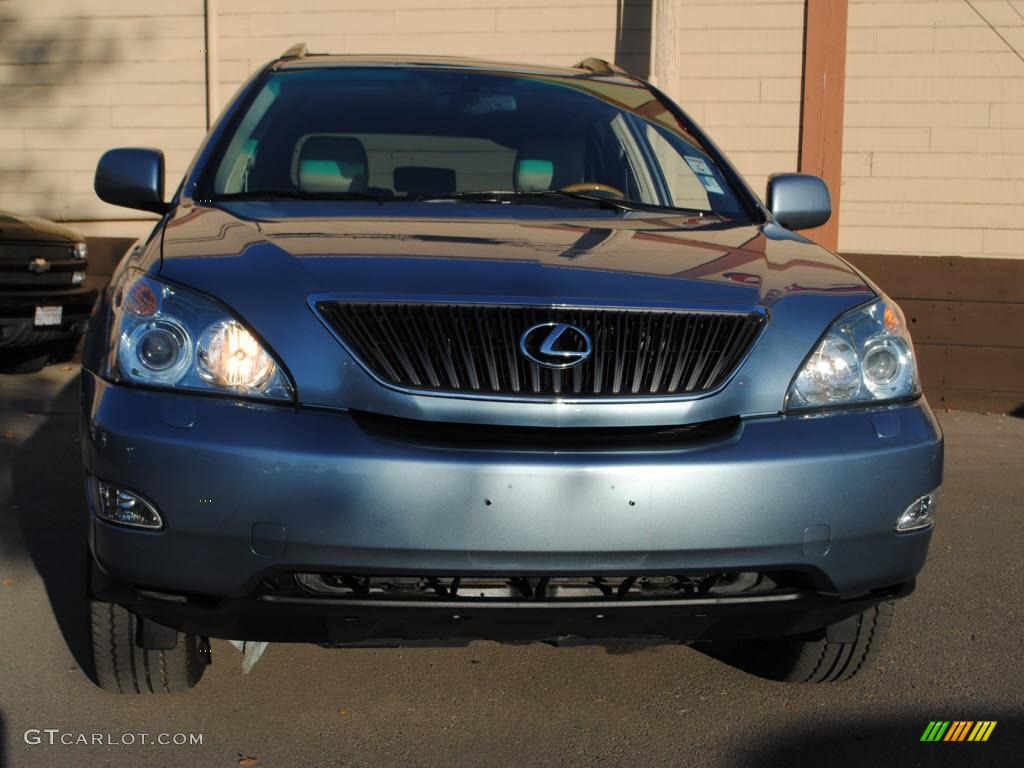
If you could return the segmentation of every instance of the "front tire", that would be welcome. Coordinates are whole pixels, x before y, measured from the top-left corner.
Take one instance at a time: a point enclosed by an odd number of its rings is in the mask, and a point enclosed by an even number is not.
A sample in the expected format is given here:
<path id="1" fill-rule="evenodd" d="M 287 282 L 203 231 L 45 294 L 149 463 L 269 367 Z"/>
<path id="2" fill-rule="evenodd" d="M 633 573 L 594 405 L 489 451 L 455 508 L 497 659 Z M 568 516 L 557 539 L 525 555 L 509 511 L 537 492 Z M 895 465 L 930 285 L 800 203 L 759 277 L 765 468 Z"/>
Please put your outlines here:
<path id="1" fill-rule="evenodd" d="M 866 610 L 852 620 L 856 622 L 852 638 L 848 641 L 829 640 L 827 630 L 824 637 L 814 639 L 790 637 L 756 640 L 743 640 L 725 647 L 714 644 L 703 650 L 709 655 L 733 666 L 765 679 L 790 683 L 814 683 L 837 682 L 851 679 L 869 667 L 877 656 L 890 627 L 894 613 L 894 602 L 886 601 Z"/>
<path id="2" fill-rule="evenodd" d="M 199 682 L 209 660 L 209 649 L 206 639 L 178 632 L 175 647 L 168 650 L 147 650 L 136 643 L 139 620 L 135 614 L 120 605 L 90 600 L 91 633 L 96 683 L 101 688 L 112 693 L 129 694 L 174 693 L 189 690 Z"/>

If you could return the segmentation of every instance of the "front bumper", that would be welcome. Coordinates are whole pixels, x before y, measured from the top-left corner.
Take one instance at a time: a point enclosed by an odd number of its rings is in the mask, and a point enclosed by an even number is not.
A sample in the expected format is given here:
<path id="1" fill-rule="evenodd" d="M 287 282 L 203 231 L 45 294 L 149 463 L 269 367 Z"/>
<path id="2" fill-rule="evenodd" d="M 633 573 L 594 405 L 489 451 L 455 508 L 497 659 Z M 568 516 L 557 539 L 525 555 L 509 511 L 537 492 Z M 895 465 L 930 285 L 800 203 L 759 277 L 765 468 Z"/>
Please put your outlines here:
<path id="1" fill-rule="evenodd" d="M 894 525 L 905 506 L 942 483 L 942 437 L 927 403 L 822 416 L 748 419 L 711 438 L 650 449 L 623 445 L 601 450 L 459 444 L 446 437 L 433 443 L 369 429 L 350 413 L 241 403 L 205 397 L 188 397 L 111 385 L 83 371 L 83 450 L 87 475 L 140 492 L 163 514 L 166 528 L 158 533 L 118 528 L 92 517 L 91 547 L 109 593 L 131 603 L 131 595 L 110 584 L 190 596 L 188 605 L 140 600 L 141 610 L 166 623 L 181 625 L 199 609 L 213 635 L 241 633 L 245 614 L 303 615 L 363 615 L 348 601 L 254 598 L 269 577 L 294 571 L 431 575 L 667 574 L 720 571 L 800 572 L 812 586 L 791 605 L 770 605 L 778 614 L 836 616 L 861 602 L 903 593 L 924 564 L 930 530 L 896 535 Z M 765 610 L 731 600 L 727 609 L 743 615 Z M 237 618 L 217 625 L 214 604 Z M 835 614 L 807 600 L 847 606 Z M 676 606 L 676 611 L 705 612 L 709 606 Z M 802 625 L 792 616 L 787 631 Z M 371 613 L 395 608 L 366 606 Z"/>
<path id="2" fill-rule="evenodd" d="M 65 288 L 57 287 L 46 289 L 0 289 L 0 348 L 30 347 L 81 335 L 85 330 L 101 286 L 98 280 L 90 275 L 83 286 Z M 34 326 L 34 314 L 37 306 L 60 306 L 62 310 L 61 324 L 52 326 Z"/>

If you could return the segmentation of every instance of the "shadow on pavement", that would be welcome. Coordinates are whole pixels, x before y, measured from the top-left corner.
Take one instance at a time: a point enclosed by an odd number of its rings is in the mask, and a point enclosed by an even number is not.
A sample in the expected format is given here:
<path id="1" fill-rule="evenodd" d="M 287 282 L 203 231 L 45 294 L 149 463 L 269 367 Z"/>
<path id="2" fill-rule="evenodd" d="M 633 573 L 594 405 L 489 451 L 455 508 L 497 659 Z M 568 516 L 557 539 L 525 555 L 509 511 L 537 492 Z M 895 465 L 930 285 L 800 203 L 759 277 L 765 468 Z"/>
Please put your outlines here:
<path id="1" fill-rule="evenodd" d="M 830 768 L 863 768 L 867 766 L 1000 766 L 1019 764 L 1021 751 L 1024 747 L 1024 712 L 999 711 L 966 702 L 955 711 L 931 711 L 886 718 L 863 719 L 855 717 L 830 721 L 824 712 L 820 721 L 809 723 L 806 730 L 789 726 L 774 733 L 759 744 L 747 746 L 743 755 L 735 764 L 755 768 L 782 766 L 821 765 Z M 996 720 L 997 724 L 987 742 L 920 742 L 922 735 L 931 720 Z"/>
<path id="2" fill-rule="evenodd" d="M 20 449 L 14 461 L 13 476 L 12 509 L 30 558 L 43 581 L 57 622 L 65 641 L 75 660 L 87 675 L 93 675 L 86 603 L 86 558 L 88 519 L 83 490 L 81 455 L 78 432 L 78 411 L 79 376 L 75 376 L 45 407 L 43 424 Z"/>

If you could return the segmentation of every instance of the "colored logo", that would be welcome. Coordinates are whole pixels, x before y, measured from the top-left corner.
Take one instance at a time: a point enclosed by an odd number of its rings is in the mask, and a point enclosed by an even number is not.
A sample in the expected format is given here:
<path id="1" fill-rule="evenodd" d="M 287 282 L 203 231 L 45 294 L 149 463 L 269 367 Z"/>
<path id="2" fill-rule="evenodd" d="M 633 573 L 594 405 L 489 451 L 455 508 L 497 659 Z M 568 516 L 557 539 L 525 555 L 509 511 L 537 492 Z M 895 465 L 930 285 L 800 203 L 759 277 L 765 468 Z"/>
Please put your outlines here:
<path id="1" fill-rule="evenodd" d="M 919 741 L 926 742 L 948 741 L 952 742 L 975 741 L 975 742 L 988 741 L 998 721 L 930 721 Z"/>

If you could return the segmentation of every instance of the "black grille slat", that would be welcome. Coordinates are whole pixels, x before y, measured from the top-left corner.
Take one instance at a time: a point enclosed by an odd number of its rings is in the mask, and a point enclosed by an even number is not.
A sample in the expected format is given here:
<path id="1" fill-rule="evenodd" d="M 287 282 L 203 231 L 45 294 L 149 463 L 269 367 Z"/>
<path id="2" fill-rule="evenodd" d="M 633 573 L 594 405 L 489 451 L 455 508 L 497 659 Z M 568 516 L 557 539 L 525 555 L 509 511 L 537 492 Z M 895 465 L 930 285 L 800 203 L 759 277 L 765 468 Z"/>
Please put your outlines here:
<path id="1" fill-rule="evenodd" d="M 614 334 L 615 338 L 614 347 L 614 351 L 612 389 L 612 394 L 618 394 L 621 390 L 622 379 L 624 374 L 626 350 L 625 348 L 626 342 L 623 324 L 623 316 L 620 314 L 615 317 Z"/>
<path id="2" fill-rule="evenodd" d="M 428 380 L 433 388 L 440 388 L 441 382 L 438 370 L 430 356 L 428 346 L 418 323 L 410 319 L 408 312 L 404 310 L 399 313 L 405 333 L 414 340 L 415 351 Z"/>
<path id="3" fill-rule="evenodd" d="M 365 326 L 361 315 L 356 314 L 351 317 L 347 316 L 339 318 L 344 327 L 339 332 L 353 339 L 353 343 L 360 347 L 371 359 L 384 369 L 386 375 L 393 380 L 400 381 L 400 376 L 392 365 L 388 356 L 378 343 L 374 341 L 371 332 Z"/>
<path id="4" fill-rule="evenodd" d="M 382 312 L 378 311 L 375 316 L 379 326 L 386 332 L 387 340 L 392 346 L 396 358 L 404 373 L 407 382 L 416 387 L 420 387 L 423 382 L 416 367 L 407 352 L 406 347 L 410 346 L 405 342 L 404 334 L 399 334 L 392 325 L 392 320 L 397 321 L 399 317 L 398 313 Z"/>
<path id="5" fill-rule="evenodd" d="M 689 360 L 692 355 L 692 347 L 691 343 L 697 330 L 698 318 L 686 317 L 683 321 L 683 329 L 681 333 L 681 344 L 677 347 L 678 351 L 672 377 L 668 385 L 669 391 L 676 391 L 685 371 Z"/>
<path id="6" fill-rule="evenodd" d="M 721 352 L 714 357 L 714 364 L 705 382 L 705 387 L 709 381 L 714 381 L 723 367 L 723 363 L 729 355 L 728 351 L 732 349 L 737 337 L 742 331 L 742 326 L 737 324 L 733 324 L 726 329 L 727 337 L 721 346 Z"/>
<path id="7" fill-rule="evenodd" d="M 441 334 L 442 323 L 438 317 L 436 308 L 429 308 L 426 313 L 426 326 L 430 332 L 430 336 L 434 341 L 433 348 L 448 378 L 448 387 L 457 390 L 460 385 L 454 359 L 451 353 L 450 343 Z"/>
<path id="8" fill-rule="evenodd" d="M 657 392 L 661 385 L 668 356 L 668 352 L 671 348 L 670 341 L 678 319 L 675 315 L 662 319 L 654 370 L 652 374 L 649 390 L 652 394 Z"/>
<path id="9" fill-rule="evenodd" d="M 685 386 L 687 391 L 697 389 L 697 384 L 701 379 L 701 375 L 707 363 L 708 353 L 712 345 L 713 339 L 717 336 L 720 331 L 720 324 L 721 318 L 717 316 L 711 320 L 709 329 L 704 335 L 701 343 L 700 350 L 694 362 L 694 366 L 691 374 Z"/>
<path id="10" fill-rule="evenodd" d="M 756 338 L 765 318 L 760 313 L 690 312 L 682 310 L 593 308 L 393 302 L 321 301 L 316 307 L 355 355 L 384 383 L 427 392 L 462 393 L 497 396 L 606 398 L 687 396 L 715 390 L 730 376 Z M 526 358 L 519 349 L 520 335 L 536 324 L 566 322 L 588 333 L 594 348 L 589 359 L 574 368 L 559 370 L 543 367 Z"/>
<path id="11" fill-rule="evenodd" d="M 503 387 L 503 383 L 498 376 L 498 368 L 495 358 L 495 347 L 487 341 L 491 339 L 500 339 L 501 337 L 492 333 L 488 321 L 488 312 L 477 312 L 473 314 L 477 321 L 476 328 L 481 341 L 481 349 L 486 370 L 487 380 L 490 385 L 491 391 L 500 391 Z"/>

